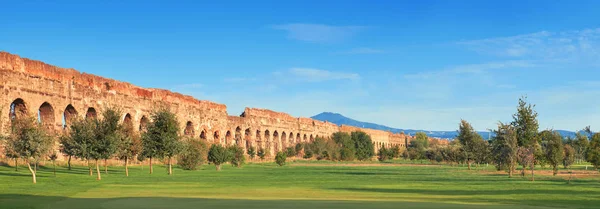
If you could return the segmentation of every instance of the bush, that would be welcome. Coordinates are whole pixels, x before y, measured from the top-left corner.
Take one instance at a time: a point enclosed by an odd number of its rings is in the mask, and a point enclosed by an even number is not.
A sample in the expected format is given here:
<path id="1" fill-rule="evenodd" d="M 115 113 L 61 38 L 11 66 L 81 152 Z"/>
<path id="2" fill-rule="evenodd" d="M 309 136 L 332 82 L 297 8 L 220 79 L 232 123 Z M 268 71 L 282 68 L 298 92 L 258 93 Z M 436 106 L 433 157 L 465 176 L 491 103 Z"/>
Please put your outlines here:
<path id="1" fill-rule="evenodd" d="M 374 156 L 374 146 L 373 144 L 370 136 L 364 132 L 358 131 L 356 131 L 351 133 L 351 139 L 353 140 L 356 150 L 356 151 L 355 155 L 357 159 L 362 161 L 371 159 L 372 156 Z"/>
<path id="2" fill-rule="evenodd" d="M 386 148 L 382 146 L 379 150 L 377 155 L 380 162 L 386 161 L 390 159 L 391 159 L 392 154 L 391 151 Z"/>
<path id="3" fill-rule="evenodd" d="M 249 147 L 247 151 L 248 156 L 249 154 L 250 159 L 254 159 L 254 158 L 256 155 L 256 149 L 253 147 Z"/>
<path id="4" fill-rule="evenodd" d="M 288 147 L 285 152 L 287 157 L 293 157 L 297 155 L 297 154 L 294 148 L 292 147 Z"/>
<path id="5" fill-rule="evenodd" d="M 178 165 L 182 167 L 185 170 L 196 170 L 198 166 L 203 164 L 207 158 L 208 150 L 208 146 L 205 142 L 197 140 L 188 140 L 183 142 L 183 147 L 182 151 L 178 157 Z"/>
<path id="6" fill-rule="evenodd" d="M 355 158 L 355 151 L 349 148 L 342 148 L 340 151 L 340 160 L 347 161 L 353 161 Z"/>
<path id="7" fill-rule="evenodd" d="M 260 148 L 257 153 L 257 155 L 261 160 L 265 160 L 264 159 L 266 155 L 265 150 L 262 148 Z"/>
<path id="8" fill-rule="evenodd" d="M 216 166 L 216 170 L 219 171 L 221 168 L 221 164 L 230 161 L 231 157 L 231 153 L 224 147 L 218 144 L 213 144 L 210 149 L 208 153 L 208 160 Z"/>
<path id="9" fill-rule="evenodd" d="M 303 144 L 301 143 L 299 143 L 295 145 L 295 152 L 298 154 L 300 154 L 304 148 Z"/>
<path id="10" fill-rule="evenodd" d="M 284 152 L 278 152 L 275 158 L 276 162 L 279 166 L 281 166 L 285 165 L 287 156 Z"/>
<path id="11" fill-rule="evenodd" d="M 245 163 L 245 159 L 244 152 L 242 147 L 235 145 L 233 145 L 227 148 L 230 154 L 230 162 L 232 165 L 233 166 L 240 167 Z"/>

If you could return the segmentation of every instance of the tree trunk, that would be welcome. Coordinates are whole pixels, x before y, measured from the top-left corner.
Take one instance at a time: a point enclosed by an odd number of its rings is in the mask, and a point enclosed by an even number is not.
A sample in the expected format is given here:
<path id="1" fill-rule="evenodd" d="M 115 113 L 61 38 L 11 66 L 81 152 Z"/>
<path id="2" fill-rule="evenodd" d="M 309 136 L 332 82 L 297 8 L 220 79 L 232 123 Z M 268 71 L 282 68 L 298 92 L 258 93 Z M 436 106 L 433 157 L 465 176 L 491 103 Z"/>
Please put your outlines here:
<path id="1" fill-rule="evenodd" d="M 172 175 L 172 168 L 171 157 L 169 157 L 168 160 L 168 175 Z"/>
<path id="2" fill-rule="evenodd" d="M 570 184 L 572 177 L 572 171 L 569 167 L 569 172 L 570 176 L 569 177 L 568 184 Z"/>
<path id="3" fill-rule="evenodd" d="M 468 170 L 471 170 L 471 162 L 469 161 L 467 161 L 468 166 Z"/>
<path id="4" fill-rule="evenodd" d="M 92 176 L 93 175 L 92 168 L 92 167 L 90 163 L 88 159 L 87 161 L 89 172 L 89 176 Z"/>
<path id="5" fill-rule="evenodd" d="M 18 158 L 14 158 L 15 162 L 15 171 L 19 172 L 18 171 Z"/>
<path id="6" fill-rule="evenodd" d="M 34 184 L 36 184 L 37 183 L 36 178 L 36 173 L 31 167 L 30 163 L 28 162 L 27 161 L 28 168 L 30 171 L 32 175 L 33 183 Z"/>
<path id="7" fill-rule="evenodd" d="M 53 173 L 55 177 L 56 175 L 56 170 L 55 161 L 51 161 L 53 162 Z"/>
<path id="8" fill-rule="evenodd" d="M 34 168 L 35 173 L 37 173 L 38 163 L 36 162 L 35 161 Z"/>
<path id="9" fill-rule="evenodd" d="M 99 168 L 99 163 L 97 159 L 96 162 L 96 166 L 97 176 L 97 180 L 101 180 L 101 176 Z"/>
<path id="10" fill-rule="evenodd" d="M 149 166 L 150 174 L 154 173 L 153 172 L 152 161 L 152 157 L 150 157 L 149 160 Z"/>
<path id="11" fill-rule="evenodd" d="M 129 176 L 128 169 L 128 159 L 129 158 L 125 157 L 125 168 L 126 176 Z"/>
<path id="12" fill-rule="evenodd" d="M 107 163 L 107 159 L 104 159 L 105 174 L 108 174 L 108 170 L 107 167 L 108 167 Z"/>
<path id="13" fill-rule="evenodd" d="M 219 164 L 220 165 L 215 164 L 217 172 L 218 171 L 222 170 L 221 169 L 221 165 Z"/>
<path id="14" fill-rule="evenodd" d="M 73 169 L 71 167 L 71 160 L 72 156 L 70 154 L 68 157 L 68 170 L 69 170 Z"/>
<path id="15" fill-rule="evenodd" d="M 532 180 L 530 181 L 535 181 L 534 173 L 535 167 L 534 169 L 535 164 L 533 164 L 531 168 L 531 172 Z"/>

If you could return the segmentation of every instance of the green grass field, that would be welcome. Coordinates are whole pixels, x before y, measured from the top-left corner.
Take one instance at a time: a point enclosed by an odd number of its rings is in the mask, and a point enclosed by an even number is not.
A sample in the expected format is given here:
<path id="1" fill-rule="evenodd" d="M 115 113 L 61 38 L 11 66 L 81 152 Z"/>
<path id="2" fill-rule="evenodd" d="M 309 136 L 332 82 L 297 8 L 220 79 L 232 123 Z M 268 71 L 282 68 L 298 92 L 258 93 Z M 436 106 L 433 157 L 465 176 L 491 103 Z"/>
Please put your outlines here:
<path id="1" fill-rule="evenodd" d="M 77 167 L 70 171 L 63 167 L 58 168 L 56 178 L 49 168 L 41 168 L 38 174 L 38 185 L 33 185 L 28 171 L 23 167 L 16 173 L 13 167 L 0 166 L 0 208 L 121 208 L 125 209 L 146 208 L 309 208 L 512 208 L 600 208 L 600 177 L 591 177 L 575 180 L 569 185 L 562 178 L 547 176 L 538 176 L 535 183 L 520 177 L 509 179 L 506 175 L 490 174 L 480 171 L 468 171 L 463 167 L 437 166 L 349 166 L 345 164 L 300 162 L 280 168 L 274 164 L 251 164 L 241 168 L 235 168 L 225 165 L 219 173 L 212 166 L 206 165 L 195 171 L 174 170 L 174 176 L 167 176 L 165 167 L 155 166 L 155 173 L 149 176 L 147 167 L 131 167 L 129 177 L 125 177 L 123 167 L 112 167 L 101 181 L 96 181 L 94 176 L 89 176 L 86 167 Z M 490 165 L 486 171 L 494 170 Z"/>

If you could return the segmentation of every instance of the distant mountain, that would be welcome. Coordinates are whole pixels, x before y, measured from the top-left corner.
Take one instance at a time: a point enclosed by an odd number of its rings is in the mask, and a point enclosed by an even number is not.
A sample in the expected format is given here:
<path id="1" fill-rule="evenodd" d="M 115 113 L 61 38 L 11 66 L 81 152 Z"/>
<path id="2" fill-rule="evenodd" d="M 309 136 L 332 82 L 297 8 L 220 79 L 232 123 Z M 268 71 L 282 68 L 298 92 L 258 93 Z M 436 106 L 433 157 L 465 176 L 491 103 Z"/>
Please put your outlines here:
<path id="1" fill-rule="evenodd" d="M 446 139 L 454 139 L 457 135 L 457 131 L 432 131 L 424 130 L 404 129 L 394 128 L 386 126 L 368 122 L 364 122 L 355 120 L 344 116 L 338 113 L 327 112 L 323 112 L 310 118 L 323 121 L 327 121 L 339 125 L 346 125 L 364 128 L 374 129 L 378 130 L 389 131 L 394 133 L 398 133 L 403 132 L 406 134 L 414 136 L 418 132 L 425 132 L 428 136 Z M 575 132 L 560 130 L 556 130 L 564 137 L 570 136 L 573 137 L 575 136 Z M 493 133 L 487 132 L 477 132 L 485 139 L 489 139 L 489 137 L 493 136 Z"/>

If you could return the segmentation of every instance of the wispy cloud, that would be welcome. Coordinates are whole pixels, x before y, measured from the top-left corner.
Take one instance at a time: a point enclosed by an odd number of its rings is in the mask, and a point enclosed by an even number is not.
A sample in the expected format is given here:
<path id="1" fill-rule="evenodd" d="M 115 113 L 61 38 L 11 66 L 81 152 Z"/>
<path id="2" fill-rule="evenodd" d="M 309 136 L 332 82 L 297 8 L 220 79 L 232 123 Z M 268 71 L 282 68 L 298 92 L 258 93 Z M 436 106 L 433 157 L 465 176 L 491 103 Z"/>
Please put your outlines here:
<path id="1" fill-rule="evenodd" d="M 288 32 L 288 38 L 302 41 L 320 43 L 324 43 L 339 42 L 347 40 L 366 28 L 365 26 L 336 26 L 320 24 L 315 24 L 296 23 L 292 24 L 288 24 L 278 25 L 272 26 L 273 29 L 282 30 Z"/>
<path id="2" fill-rule="evenodd" d="M 467 49 L 475 51 L 479 53 L 507 57 L 514 57 L 544 59 L 570 60 L 579 62 L 583 61 L 591 61 L 596 64 L 600 63 L 599 59 L 600 57 L 600 28 L 591 29 L 556 32 L 552 32 L 544 31 L 507 37 L 501 37 L 460 42 L 457 44 L 467 47 Z"/>
<path id="3" fill-rule="evenodd" d="M 340 52 L 343 54 L 381 54 L 386 52 L 383 50 L 371 48 L 362 47 L 360 48 L 354 48 L 347 51 Z"/>
<path id="4" fill-rule="evenodd" d="M 331 80 L 359 80 L 360 78 L 359 74 L 353 73 L 336 72 L 311 68 L 292 68 L 287 72 L 296 78 L 303 81 L 314 82 L 326 81 Z"/>
<path id="5" fill-rule="evenodd" d="M 405 75 L 405 78 L 414 79 L 425 79 L 435 77 L 439 77 L 455 75 L 466 74 L 482 74 L 487 72 L 491 70 L 510 69 L 519 68 L 528 68 L 537 67 L 534 61 L 526 60 L 507 60 L 509 61 L 493 62 L 477 64 L 471 64 L 461 65 L 450 67 L 445 69 L 414 74 Z"/>

